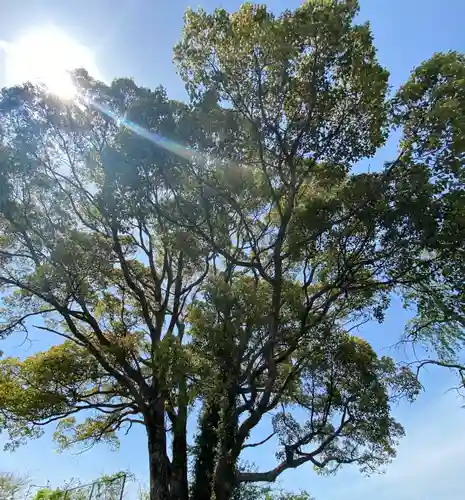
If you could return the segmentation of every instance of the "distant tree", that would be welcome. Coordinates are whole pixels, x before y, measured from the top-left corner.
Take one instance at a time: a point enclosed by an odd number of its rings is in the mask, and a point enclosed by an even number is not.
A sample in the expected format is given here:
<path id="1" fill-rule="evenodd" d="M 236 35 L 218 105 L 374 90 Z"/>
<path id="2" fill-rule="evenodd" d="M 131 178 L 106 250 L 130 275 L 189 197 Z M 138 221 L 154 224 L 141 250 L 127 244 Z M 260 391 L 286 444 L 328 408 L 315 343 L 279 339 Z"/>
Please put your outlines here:
<path id="1" fill-rule="evenodd" d="M 375 472 L 391 460 L 404 429 L 390 414 L 390 404 L 400 398 L 412 400 L 420 389 L 414 372 L 375 352 L 368 342 L 355 335 L 357 327 L 373 319 L 382 322 L 394 292 L 419 308 L 418 322 L 433 314 L 442 339 L 459 341 L 463 300 L 459 270 L 463 264 L 463 126 L 462 104 L 464 59 L 456 53 L 438 55 L 421 66 L 391 102 L 387 97 L 388 72 L 378 64 L 369 26 L 354 24 L 358 2 L 319 0 L 274 17 L 264 6 L 244 5 L 237 13 L 189 11 L 175 55 L 192 100 L 189 104 L 169 100 L 163 88 L 146 89 L 125 78 L 108 85 L 92 80 L 83 70 L 76 73 L 77 100 L 63 103 L 39 87 L 28 85 L 3 90 L 0 100 L 0 281 L 3 306 L 1 334 L 5 336 L 29 331 L 57 337 L 56 346 L 23 359 L 5 358 L 0 361 L 0 427 L 8 432 L 10 448 L 41 434 L 45 425 L 56 423 L 55 438 L 61 448 L 105 442 L 117 447 L 119 432 L 141 424 L 147 433 L 151 500 L 229 500 L 261 483 L 271 483 L 288 469 L 308 465 L 320 473 L 334 473 L 345 464 L 355 464 L 363 472 Z M 403 128 L 398 157 L 371 173 L 353 173 L 352 167 L 382 146 L 392 125 Z M 268 470 L 244 470 L 240 465 L 246 451 L 273 442 L 276 447 L 276 464 Z M 188 433 L 188 417 L 198 418 L 193 444 Z"/>
<path id="2" fill-rule="evenodd" d="M 284 492 L 270 493 L 267 495 L 266 500 L 313 500 L 313 499 L 307 492 L 303 491 L 304 492 L 296 493 Z"/>
<path id="3" fill-rule="evenodd" d="M 0 500 L 18 500 L 25 487 L 27 483 L 27 479 L 25 477 L 21 477 L 12 473 L 0 472 Z"/>
<path id="4" fill-rule="evenodd" d="M 132 475 L 125 473 L 119 472 L 111 475 L 103 475 L 99 477 L 91 483 L 83 485 L 78 481 L 73 480 L 64 486 L 57 488 L 41 488 L 34 495 L 33 500 L 121 500 L 121 496 L 124 490 L 123 489 L 126 485 L 126 480 L 132 479 Z"/>
<path id="5" fill-rule="evenodd" d="M 304 491 L 297 493 L 288 492 L 284 490 L 274 489 L 270 487 L 265 487 L 247 483 L 237 487 L 232 497 L 235 500 L 314 500 L 308 493 Z"/>

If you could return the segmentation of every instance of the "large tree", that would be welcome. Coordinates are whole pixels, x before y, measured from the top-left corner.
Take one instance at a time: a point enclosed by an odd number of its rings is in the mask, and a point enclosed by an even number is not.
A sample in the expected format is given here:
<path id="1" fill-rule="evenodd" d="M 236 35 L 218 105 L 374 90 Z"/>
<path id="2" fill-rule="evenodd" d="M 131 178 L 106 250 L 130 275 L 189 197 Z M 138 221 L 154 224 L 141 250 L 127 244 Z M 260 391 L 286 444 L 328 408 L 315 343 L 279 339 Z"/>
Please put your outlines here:
<path id="1" fill-rule="evenodd" d="M 356 1 L 310 1 L 275 18 L 264 6 L 244 5 L 237 13 L 189 11 L 175 56 L 191 97 L 189 104 L 169 100 L 163 89 L 145 89 L 124 78 L 107 85 L 93 80 L 82 70 L 74 75 L 78 92 L 74 102 L 63 102 L 31 84 L 4 90 L 1 96 L 0 281 L 3 305 L 3 336 L 33 329 L 35 334 L 56 336 L 57 345 L 24 359 L 6 358 L 0 361 L 0 426 L 9 433 L 11 447 L 41 434 L 43 426 L 56 423 L 56 439 L 61 447 L 105 441 L 117 445 L 119 432 L 141 424 L 147 433 L 151 500 L 230 500 L 257 482 L 274 482 L 285 470 L 311 464 L 318 472 L 336 472 L 343 464 L 354 464 L 366 472 L 376 471 L 391 459 L 404 429 L 390 415 L 391 402 L 401 397 L 412 399 L 419 390 L 415 374 L 386 357 L 379 357 L 365 340 L 356 336 L 357 327 L 371 320 L 382 322 L 393 292 L 418 305 L 420 327 L 434 310 L 436 325 L 460 339 L 463 250 L 458 239 L 463 233 L 463 116 L 464 58 L 456 53 L 438 55 L 420 67 L 391 101 L 388 97 L 388 73 L 377 61 L 369 26 L 355 24 Z M 394 125 L 404 130 L 397 157 L 371 174 L 352 171 L 360 160 L 373 156 Z M 275 442 L 277 464 L 269 470 L 251 470 L 243 465 L 244 452 Z M 187 433 L 188 418 L 198 419 L 195 437 Z"/>

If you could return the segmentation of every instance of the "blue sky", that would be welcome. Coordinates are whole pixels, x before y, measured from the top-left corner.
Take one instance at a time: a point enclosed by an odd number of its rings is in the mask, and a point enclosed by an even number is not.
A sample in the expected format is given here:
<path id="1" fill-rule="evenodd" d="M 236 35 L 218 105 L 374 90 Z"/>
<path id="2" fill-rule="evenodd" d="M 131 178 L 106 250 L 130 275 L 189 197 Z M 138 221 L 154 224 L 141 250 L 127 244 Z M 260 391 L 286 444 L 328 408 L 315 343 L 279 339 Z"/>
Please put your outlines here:
<path id="1" fill-rule="evenodd" d="M 187 6 L 197 6 L 181 0 L 166 2 L 153 0 L 4 0 L 0 2 L 0 39 L 11 41 L 36 26 L 53 24 L 93 51 L 101 75 L 107 80 L 117 76 L 129 76 L 145 86 L 164 85 L 172 98 L 184 98 L 184 89 L 172 64 L 172 45 L 177 41 L 182 25 L 182 16 Z M 407 434 L 399 449 L 398 457 L 383 476 L 364 478 L 353 469 L 347 468 L 335 478 L 319 478 L 308 467 L 286 473 L 280 480 L 280 486 L 291 489 L 305 488 L 319 500 L 351 500 L 376 497 L 380 500 L 435 500 L 439 498 L 458 500 L 465 490 L 463 467 L 465 456 L 464 411 L 454 392 L 446 392 L 454 383 L 454 378 L 446 372 L 430 369 L 422 378 L 427 390 L 413 406 L 404 404 L 394 409 L 396 416 L 405 425 Z M 465 34 L 463 27 L 465 0 L 398 0 L 384 1 L 362 0 L 360 18 L 371 22 L 381 62 L 391 71 L 391 84 L 395 87 L 404 81 L 413 67 L 437 51 L 453 49 L 465 52 Z M 143 481 L 146 476 L 146 447 L 143 432 L 136 430 L 123 439 L 120 451 L 115 453 L 103 447 L 98 447 L 84 455 L 56 454 L 49 434 L 12 454 L 0 453 L 0 470 L 28 471 L 35 484 L 43 484 L 49 479 L 53 485 L 73 477 L 79 477 L 86 481 L 103 472 L 130 469 Z M 384 325 L 367 325 L 362 333 L 381 351 L 389 352 L 388 347 L 398 339 L 408 315 L 395 303 Z M 223 6 L 231 10 L 236 9 L 241 1 L 209 1 L 198 2 L 206 9 Z M 9 341 L 0 347 L 8 354 L 24 355 L 28 345 L 21 346 Z M 378 162 L 393 155 L 395 146 L 391 141 L 371 163 L 375 169 Z M 271 465 L 272 449 L 263 454 L 251 457 L 259 466 Z M 286 7 L 298 6 L 298 1 L 275 0 L 267 3 L 277 12 L 285 2 Z M 406 358 L 404 351 L 390 350 L 391 354 L 400 359 Z M 0 85 L 4 76 L 3 59 L 0 53 Z"/>

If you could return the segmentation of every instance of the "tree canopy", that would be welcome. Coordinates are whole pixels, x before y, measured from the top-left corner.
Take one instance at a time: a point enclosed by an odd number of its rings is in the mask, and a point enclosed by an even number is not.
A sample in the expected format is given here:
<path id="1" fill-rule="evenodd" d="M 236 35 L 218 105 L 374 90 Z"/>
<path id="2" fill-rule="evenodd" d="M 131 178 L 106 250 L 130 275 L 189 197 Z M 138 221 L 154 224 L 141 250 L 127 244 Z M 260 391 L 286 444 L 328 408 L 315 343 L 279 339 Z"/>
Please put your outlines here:
<path id="1" fill-rule="evenodd" d="M 276 17 L 265 6 L 245 4 L 236 13 L 188 11 L 175 59 L 190 95 L 188 103 L 171 100 L 163 88 L 147 89 L 124 77 L 109 84 L 93 80 L 83 69 L 73 74 L 78 95 L 74 101 L 61 101 L 41 87 L 28 84 L 3 90 L 0 96 L 0 276 L 3 337 L 30 330 L 57 340 L 55 346 L 22 359 L 7 357 L 0 360 L 0 427 L 8 432 L 10 448 L 41 434 L 45 425 L 56 423 L 56 441 L 61 448 L 105 441 L 117 447 L 119 433 L 141 424 L 147 432 L 151 500 L 228 500 L 258 482 L 273 482 L 289 468 L 312 466 L 319 473 L 332 473 L 349 463 L 370 474 L 391 460 L 404 429 L 390 414 L 391 403 L 402 398 L 413 400 L 420 388 L 414 372 L 380 355 L 356 332 L 360 324 L 382 322 L 394 293 L 419 311 L 405 332 L 409 338 L 433 341 L 448 364 L 463 341 L 464 199 L 465 57 L 458 53 L 437 54 L 414 70 L 409 80 L 391 97 L 387 70 L 378 63 L 369 24 L 356 24 L 357 1 L 312 1 Z M 372 157 L 396 126 L 402 131 L 397 157 L 367 174 L 355 168 L 361 160 Z M 247 449 L 273 442 L 276 446 L 276 465 L 268 470 L 253 470 L 242 465 Z M 188 419 L 198 419 L 195 436 L 188 435 Z M 265 440 L 254 441 L 257 429 L 268 429 Z"/>

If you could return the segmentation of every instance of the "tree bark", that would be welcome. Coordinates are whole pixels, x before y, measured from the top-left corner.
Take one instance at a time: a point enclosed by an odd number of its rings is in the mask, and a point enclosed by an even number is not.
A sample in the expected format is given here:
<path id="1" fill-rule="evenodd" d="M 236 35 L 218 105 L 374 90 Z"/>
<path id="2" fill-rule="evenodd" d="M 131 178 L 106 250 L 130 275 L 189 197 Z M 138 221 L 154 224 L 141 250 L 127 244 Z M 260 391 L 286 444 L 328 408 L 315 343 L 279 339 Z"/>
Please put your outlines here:
<path id="1" fill-rule="evenodd" d="M 212 496 L 212 485 L 218 440 L 219 408 L 217 404 L 212 403 L 204 408 L 200 423 L 200 431 L 197 437 L 196 450 L 196 458 L 194 472 L 194 481 L 191 496 L 191 500 L 210 500 Z"/>
<path id="2" fill-rule="evenodd" d="M 187 430 L 186 419 L 179 416 L 177 417 L 181 420 L 176 423 L 174 430 L 173 443 L 173 452 L 172 469 L 170 481 L 171 489 L 171 500 L 188 500 L 188 477 L 187 454 L 187 443 L 186 434 Z"/>
<path id="3" fill-rule="evenodd" d="M 214 482 L 215 500 L 231 500 L 236 486 L 236 467 L 237 457 L 234 452 L 235 448 L 237 428 L 236 401 L 236 390 L 235 379 L 231 377 L 234 382 L 231 382 L 226 398 L 223 403 L 223 407 L 220 414 L 221 415 L 219 429 L 220 436 L 219 447 L 219 453 L 217 459 Z"/>
<path id="4" fill-rule="evenodd" d="M 169 462 L 166 450 L 165 417 L 163 398 L 159 398 L 153 405 L 145 419 L 145 424 L 148 440 L 149 465 L 150 483 L 150 500 L 171 500 L 169 486 Z"/>
<path id="5" fill-rule="evenodd" d="M 236 487 L 235 464 L 231 458 L 223 457 L 219 462 L 215 472 L 215 480 L 214 484 L 215 500 L 231 500 Z"/>

